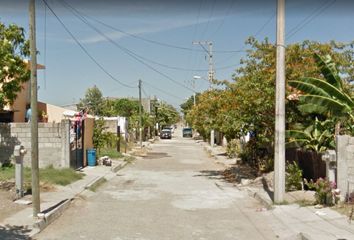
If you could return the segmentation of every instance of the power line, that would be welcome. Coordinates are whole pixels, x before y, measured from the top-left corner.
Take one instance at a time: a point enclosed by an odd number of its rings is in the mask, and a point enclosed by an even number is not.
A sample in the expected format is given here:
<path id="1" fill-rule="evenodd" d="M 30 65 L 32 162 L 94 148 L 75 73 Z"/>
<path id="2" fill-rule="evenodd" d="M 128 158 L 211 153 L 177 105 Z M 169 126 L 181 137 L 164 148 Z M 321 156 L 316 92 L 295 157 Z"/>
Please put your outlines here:
<path id="1" fill-rule="evenodd" d="M 66 1 L 62 0 L 63 3 L 65 3 L 64 7 L 70 8 L 69 10 L 83 22 L 99 34 L 105 38 L 115 46 L 134 59 L 152 70 L 157 73 L 163 76 L 167 79 L 182 87 L 191 91 L 195 91 L 194 90 L 186 86 L 175 80 L 169 76 L 153 67 L 142 60 L 139 58 L 143 58 L 134 52 L 120 45 L 105 34 L 94 26 L 89 22 L 88 22 L 86 18 L 79 13 L 76 9 L 69 5 Z"/>
<path id="2" fill-rule="evenodd" d="M 206 26 L 203 33 L 202 33 L 200 37 L 201 39 L 205 37 L 204 36 L 208 29 L 210 24 L 210 21 L 213 15 L 215 6 L 216 0 L 213 0 L 210 13 L 207 21 Z"/>
<path id="3" fill-rule="evenodd" d="M 217 33 L 221 28 L 224 23 L 226 18 L 230 15 L 231 10 L 232 10 L 234 5 L 236 1 L 234 0 L 230 0 L 230 4 L 228 8 L 227 9 L 226 13 L 221 21 L 214 32 L 213 32 L 209 38 Z"/>
<path id="4" fill-rule="evenodd" d="M 257 31 L 256 33 L 255 31 L 254 37 L 257 37 L 265 28 L 275 17 L 276 15 L 276 13 L 273 13 L 268 19 Z M 233 55 L 219 62 L 215 62 L 218 63 L 224 62 L 229 60 L 235 56 L 235 54 L 233 54 Z M 240 50 L 245 51 L 246 46 L 245 46 Z"/>
<path id="5" fill-rule="evenodd" d="M 312 21 L 318 16 L 335 3 L 338 0 L 328 0 L 328 1 L 319 8 L 318 8 L 314 11 L 308 16 L 300 22 L 294 27 L 286 34 L 287 39 L 289 39 L 295 35 L 295 34 L 301 30 L 308 24 Z"/>
<path id="6" fill-rule="evenodd" d="M 107 75 L 113 80 L 119 84 L 125 87 L 130 88 L 135 88 L 137 87 L 130 86 L 122 82 L 117 79 L 112 75 L 95 59 L 80 42 L 66 26 L 64 23 L 49 5 L 46 0 L 43 0 L 43 1 L 48 8 L 56 18 L 62 26 L 66 31 L 78 45 L 82 50 L 98 67 Z"/>
<path id="7" fill-rule="evenodd" d="M 149 86 L 158 91 L 167 95 L 168 96 L 170 96 L 180 100 L 184 100 L 184 99 L 173 94 L 171 94 L 171 93 L 157 87 L 148 82 L 144 82 L 144 84 Z"/>
<path id="8" fill-rule="evenodd" d="M 144 88 L 141 88 L 142 91 L 145 97 L 145 98 L 149 98 L 148 94 L 145 92 Z"/>
<path id="9" fill-rule="evenodd" d="M 175 45 L 168 43 L 158 41 L 150 39 L 131 33 L 125 31 L 116 27 L 115 27 L 93 17 L 78 11 L 79 10 L 74 10 L 76 11 L 81 15 L 108 28 L 121 33 L 140 40 L 151 43 L 153 44 L 162 46 L 172 48 L 189 51 L 198 52 L 202 52 L 202 50 L 194 49 L 192 48 Z M 242 50 L 216 50 L 213 52 L 220 53 L 228 53 L 245 52 Z M 73 8 L 72 6 L 69 7 Z"/>

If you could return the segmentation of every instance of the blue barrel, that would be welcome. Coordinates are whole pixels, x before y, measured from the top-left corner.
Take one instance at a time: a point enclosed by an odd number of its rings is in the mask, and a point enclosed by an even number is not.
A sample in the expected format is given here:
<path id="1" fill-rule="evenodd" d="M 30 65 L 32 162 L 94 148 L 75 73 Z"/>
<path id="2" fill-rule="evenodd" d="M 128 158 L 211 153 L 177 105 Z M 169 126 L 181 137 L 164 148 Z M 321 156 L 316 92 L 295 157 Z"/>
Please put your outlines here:
<path id="1" fill-rule="evenodd" d="M 88 149 L 87 152 L 87 158 L 88 166 L 96 166 L 96 150 L 94 149 Z"/>

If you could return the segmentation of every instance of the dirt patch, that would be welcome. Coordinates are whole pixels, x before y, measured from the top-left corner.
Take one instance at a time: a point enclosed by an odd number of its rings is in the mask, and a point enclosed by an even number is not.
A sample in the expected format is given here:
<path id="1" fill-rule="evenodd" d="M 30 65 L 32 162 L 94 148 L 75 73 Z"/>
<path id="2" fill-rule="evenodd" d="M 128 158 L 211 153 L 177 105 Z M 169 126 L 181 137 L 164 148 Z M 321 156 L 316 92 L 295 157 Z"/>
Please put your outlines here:
<path id="1" fill-rule="evenodd" d="M 354 219 L 354 205 L 351 203 L 343 203 L 336 205 L 330 208 L 338 212 L 343 215 L 345 215 L 348 219 L 348 221 L 349 223 L 353 221 Z"/>
<path id="2" fill-rule="evenodd" d="M 9 217 L 26 208 L 26 206 L 24 205 L 18 204 L 14 202 L 16 200 L 15 183 L 16 182 L 10 181 L 2 181 L 4 182 L 0 182 L 0 222 L 1 222 L 8 217 Z M 47 183 L 42 183 L 41 181 L 40 186 L 40 191 L 43 192 L 49 192 L 54 191 L 56 190 L 55 186 L 52 185 Z M 28 186 L 30 186 L 30 183 L 26 183 L 24 187 L 25 189 L 29 189 L 24 198 L 24 199 L 31 200 L 31 195 L 26 195 L 31 193 L 30 192 L 30 188 Z"/>
<path id="3" fill-rule="evenodd" d="M 227 182 L 237 184 L 241 183 L 242 180 L 247 180 L 251 181 L 255 179 L 259 176 L 257 170 L 256 170 L 248 165 L 244 164 L 235 164 L 231 167 L 227 168 L 223 170 L 204 170 L 199 172 L 202 173 L 195 176 L 204 176 L 213 179 L 222 179 Z"/>
<path id="4" fill-rule="evenodd" d="M 4 190 L 0 189 L 0 222 L 1 222 L 8 217 L 20 211 L 25 208 L 26 208 L 26 206 L 17 204 L 13 201 L 15 197 L 15 193 L 13 191 L 9 190 Z"/>
<path id="5" fill-rule="evenodd" d="M 234 183 L 241 183 L 241 180 L 244 179 L 248 179 L 252 180 L 256 179 L 259 175 L 257 170 L 253 168 L 246 164 L 237 164 L 237 165 L 230 167 L 223 171 L 222 174 L 227 182 Z"/>
<path id="6" fill-rule="evenodd" d="M 168 154 L 163 152 L 149 152 L 146 154 L 147 155 L 142 158 L 147 159 L 160 159 L 166 157 L 168 157 Z"/>

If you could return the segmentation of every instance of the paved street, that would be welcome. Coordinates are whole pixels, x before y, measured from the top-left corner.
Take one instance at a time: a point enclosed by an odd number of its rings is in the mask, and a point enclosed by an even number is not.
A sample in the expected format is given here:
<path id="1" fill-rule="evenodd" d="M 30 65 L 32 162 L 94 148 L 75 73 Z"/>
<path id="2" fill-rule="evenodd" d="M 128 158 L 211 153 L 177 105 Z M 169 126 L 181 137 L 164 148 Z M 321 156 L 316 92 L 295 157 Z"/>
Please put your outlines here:
<path id="1" fill-rule="evenodd" d="M 259 203 L 245 193 L 221 181 L 215 172 L 222 167 L 215 164 L 200 147 L 192 140 L 175 137 L 171 140 L 162 140 L 152 145 L 151 153 L 145 158 L 125 168 L 112 180 L 103 186 L 95 193 L 85 199 L 77 200 L 70 209 L 66 211 L 64 215 L 38 235 L 38 239 L 104 239 L 127 240 L 137 239 L 141 240 L 178 239 L 224 239 L 275 239 L 276 237 L 267 223 L 265 213 L 257 211 L 262 207 Z"/>

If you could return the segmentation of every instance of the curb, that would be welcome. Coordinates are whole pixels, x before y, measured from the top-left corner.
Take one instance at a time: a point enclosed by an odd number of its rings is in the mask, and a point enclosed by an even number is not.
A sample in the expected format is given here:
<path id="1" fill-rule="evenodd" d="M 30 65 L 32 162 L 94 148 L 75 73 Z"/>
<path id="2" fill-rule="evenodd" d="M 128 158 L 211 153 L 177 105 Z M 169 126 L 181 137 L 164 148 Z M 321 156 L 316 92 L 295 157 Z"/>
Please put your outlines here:
<path id="1" fill-rule="evenodd" d="M 125 162 L 121 163 L 114 167 L 112 165 L 111 171 L 114 173 L 118 172 L 120 170 L 125 167 L 128 163 L 124 161 Z"/>
<path id="2" fill-rule="evenodd" d="M 36 221 L 33 225 L 33 229 L 29 237 L 34 237 L 34 236 L 42 231 L 49 225 L 62 215 L 62 214 L 70 205 L 73 200 L 80 195 L 87 191 L 96 184 L 104 179 L 106 179 L 105 176 L 98 176 L 83 188 L 83 190 L 77 193 L 76 193 L 74 197 L 70 199 L 66 199 L 61 202 L 53 209 L 47 213 L 44 214 L 43 218 L 40 219 Z M 126 162 L 122 162 L 124 163 L 119 164 L 110 170 L 114 173 L 118 172 L 119 170 L 123 168 L 129 163 Z"/>
<path id="3" fill-rule="evenodd" d="M 67 199 L 62 202 L 58 204 L 61 204 L 49 212 L 45 214 L 44 214 L 43 218 L 42 218 L 38 220 L 33 224 L 34 232 L 30 237 L 32 237 L 36 234 L 42 231 L 50 224 L 60 216 L 69 206 L 72 201 L 72 199 Z"/>
<path id="4" fill-rule="evenodd" d="M 84 187 L 84 190 L 88 190 L 93 187 L 98 183 L 104 180 L 105 178 L 105 176 L 99 176 L 97 177 L 92 181 Z M 76 196 L 80 194 L 79 192 L 78 194 L 74 195 Z"/>
<path id="5" fill-rule="evenodd" d="M 265 197 L 258 193 L 258 192 L 251 189 L 247 187 L 244 189 L 246 189 L 249 196 L 252 197 L 258 201 L 263 205 L 265 206 L 267 210 L 273 209 L 274 206 L 272 201 L 271 200 L 271 199 Z"/>

